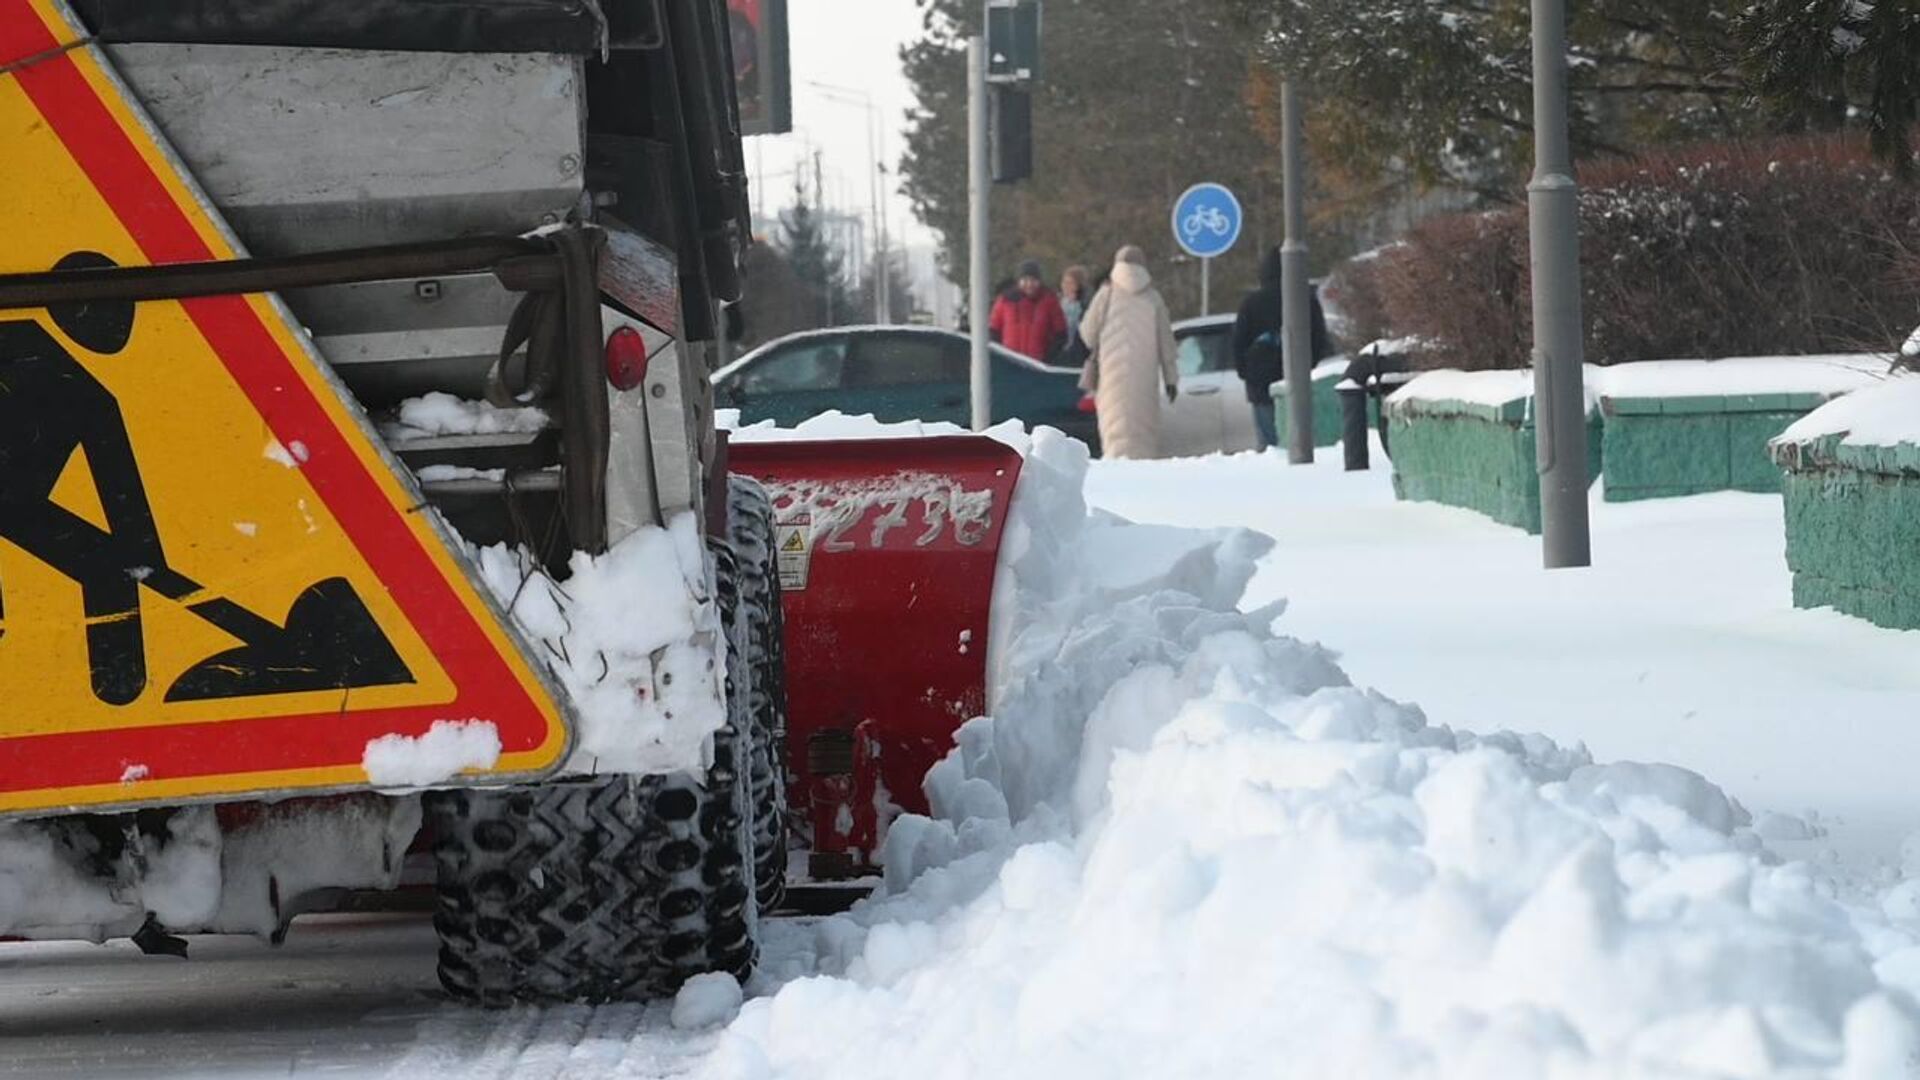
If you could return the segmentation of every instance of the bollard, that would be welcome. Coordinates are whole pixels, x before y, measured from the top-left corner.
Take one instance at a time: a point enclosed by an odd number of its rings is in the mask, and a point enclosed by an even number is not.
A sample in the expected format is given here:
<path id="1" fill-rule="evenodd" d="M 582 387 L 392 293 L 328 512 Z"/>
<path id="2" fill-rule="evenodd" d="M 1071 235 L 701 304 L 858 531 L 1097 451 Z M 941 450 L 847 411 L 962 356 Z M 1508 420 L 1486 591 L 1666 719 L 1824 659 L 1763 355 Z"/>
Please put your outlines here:
<path id="1" fill-rule="evenodd" d="M 1368 407 L 1370 395 L 1365 387 L 1349 379 L 1342 381 L 1337 388 L 1342 410 L 1342 442 L 1343 443 L 1345 471 L 1367 471 L 1370 467 Z"/>

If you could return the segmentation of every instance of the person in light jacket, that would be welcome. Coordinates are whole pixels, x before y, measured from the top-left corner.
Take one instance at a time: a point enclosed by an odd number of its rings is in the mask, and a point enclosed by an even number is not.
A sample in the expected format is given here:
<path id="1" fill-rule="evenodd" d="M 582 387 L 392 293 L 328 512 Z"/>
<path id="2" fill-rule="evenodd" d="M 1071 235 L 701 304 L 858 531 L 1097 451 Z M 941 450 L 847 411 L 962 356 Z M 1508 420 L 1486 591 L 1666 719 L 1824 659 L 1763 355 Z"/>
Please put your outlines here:
<path id="1" fill-rule="evenodd" d="M 1088 273 L 1085 267 L 1078 265 L 1068 267 L 1063 273 L 1058 294 L 1068 326 L 1068 339 L 1064 354 L 1074 363 L 1085 359 L 1079 328 L 1091 296 Z"/>
<path id="2" fill-rule="evenodd" d="M 1177 397 L 1178 378 L 1177 353 L 1168 307 L 1152 283 L 1141 248 L 1129 244 L 1118 251 L 1109 280 L 1095 295 L 1081 324 L 1081 334 L 1094 359 L 1087 372 L 1093 389 L 1103 454 L 1111 458 L 1151 459 L 1160 456 L 1162 396 L 1170 403 Z"/>

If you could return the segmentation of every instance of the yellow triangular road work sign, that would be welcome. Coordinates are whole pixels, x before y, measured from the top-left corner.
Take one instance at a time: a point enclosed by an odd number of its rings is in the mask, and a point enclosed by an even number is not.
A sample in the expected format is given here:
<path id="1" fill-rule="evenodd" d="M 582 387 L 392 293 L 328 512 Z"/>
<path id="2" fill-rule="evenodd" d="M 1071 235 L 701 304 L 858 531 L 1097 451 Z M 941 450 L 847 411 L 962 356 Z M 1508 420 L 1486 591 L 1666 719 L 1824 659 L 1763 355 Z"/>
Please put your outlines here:
<path id="1" fill-rule="evenodd" d="M 0 814 L 363 787 L 366 744 L 387 735 L 421 736 L 439 719 L 494 724 L 503 749 L 489 776 L 539 776 L 562 760 L 569 731 L 554 694 L 431 519 L 394 471 L 358 408 L 344 398 L 276 299 L 260 295 L 0 311 L 0 757 Z M 0 273 L 233 258 L 237 245 L 94 47 L 86 45 L 65 6 L 47 0 L 0 0 Z"/>

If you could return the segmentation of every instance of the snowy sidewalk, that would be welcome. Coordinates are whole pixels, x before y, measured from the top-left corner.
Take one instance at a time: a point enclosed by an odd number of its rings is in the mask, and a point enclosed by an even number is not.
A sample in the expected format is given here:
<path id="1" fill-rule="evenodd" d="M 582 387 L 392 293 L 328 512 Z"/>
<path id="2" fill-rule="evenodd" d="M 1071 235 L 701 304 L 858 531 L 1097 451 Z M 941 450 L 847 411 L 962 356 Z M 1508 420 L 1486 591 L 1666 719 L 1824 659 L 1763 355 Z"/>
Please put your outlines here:
<path id="1" fill-rule="evenodd" d="M 1584 740 L 1596 759 L 1671 762 L 1701 772 L 1753 810 L 1762 834 L 1783 854 L 1826 860 L 1861 884 L 1886 884 L 1904 838 L 1920 830 L 1920 633 L 1889 632 L 1833 613 L 1792 609 L 1779 497 L 1735 493 L 1624 504 L 1593 501 L 1594 568 L 1550 575 L 1539 570 L 1539 540 L 1460 509 L 1394 501 L 1386 461 L 1376 444 L 1370 473 L 1343 473 L 1337 451 L 1321 451 L 1313 467 L 1292 468 L 1278 454 L 1149 463 L 1095 462 L 1088 479 L 1089 503 L 1141 522 L 1249 526 L 1279 541 L 1247 592 L 1248 609 L 1284 596 L 1291 604 L 1275 629 L 1335 649 L 1354 682 L 1421 706 L 1431 722 L 1477 731 L 1538 731 L 1568 745 Z M 1808 819 L 1830 834 L 1812 845 L 1793 843 L 1796 822 L 1766 819 L 1766 812 Z"/>

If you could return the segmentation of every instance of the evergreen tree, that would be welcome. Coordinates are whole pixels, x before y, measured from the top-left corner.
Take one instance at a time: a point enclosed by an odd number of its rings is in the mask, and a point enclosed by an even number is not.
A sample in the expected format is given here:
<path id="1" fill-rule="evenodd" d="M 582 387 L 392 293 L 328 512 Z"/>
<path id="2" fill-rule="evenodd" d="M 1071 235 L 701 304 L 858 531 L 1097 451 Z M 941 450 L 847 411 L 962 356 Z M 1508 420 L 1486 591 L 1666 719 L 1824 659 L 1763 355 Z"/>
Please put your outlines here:
<path id="1" fill-rule="evenodd" d="M 1532 128 L 1531 16 L 1525 0 L 1342 0 L 1233 0 L 1266 62 L 1308 89 L 1322 137 L 1313 148 L 1337 168 L 1359 173 L 1397 173 L 1418 186 L 1460 186 L 1497 202 L 1510 198 L 1526 168 Z M 1573 139 L 1577 155 L 1633 151 L 1658 142 L 1738 135 L 1762 126 L 1759 114 L 1740 105 L 1745 91 L 1733 66 L 1733 23 L 1748 0 L 1591 0 L 1571 6 L 1568 30 Z"/>
<path id="2" fill-rule="evenodd" d="M 803 184 L 796 181 L 794 205 L 780 215 L 782 238 L 780 248 L 791 274 L 808 301 L 811 322 L 809 328 L 832 327 L 857 321 L 847 276 L 840 253 L 835 250 L 822 230 L 819 214 Z"/>
<path id="3" fill-rule="evenodd" d="M 917 305 L 899 252 L 889 252 L 885 261 L 889 308 L 893 323 L 900 324 L 909 323 Z M 856 300 L 864 316 L 869 315 L 875 310 L 875 278 L 873 261 L 869 260 L 861 279 Z"/>
<path id="4" fill-rule="evenodd" d="M 1902 173 L 1910 175 L 1915 167 L 1912 133 L 1920 118 L 1920 0 L 1757 0 L 1739 21 L 1743 66 L 1757 93 L 1775 114 L 1795 126 L 1831 129 L 1856 118 L 1863 119 L 1875 151 Z"/>
<path id="5" fill-rule="evenodd" d="M 784 253 L 775 245 L 755 242 L 743 257 L 742 270 L 745 287 L 735 310 L 740 320 L 742 336 L 737 345 L 740 352 L 794 332 L 818 327 L 822 308 L 817 293 L 802 283 Z"/>

